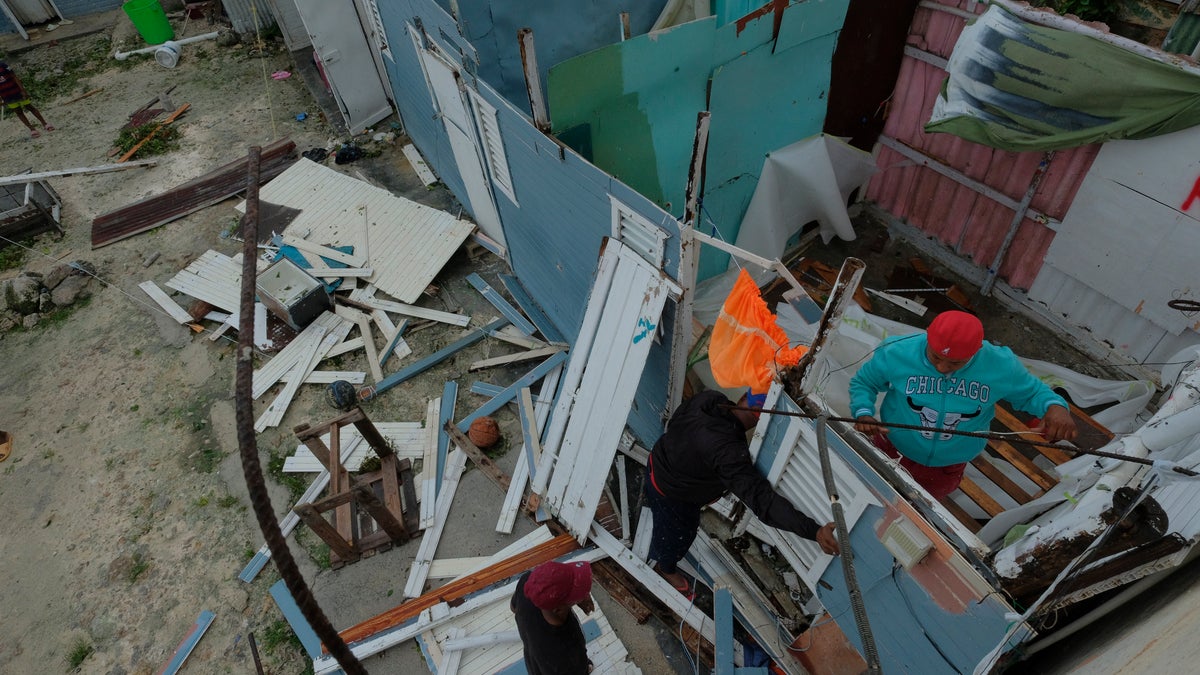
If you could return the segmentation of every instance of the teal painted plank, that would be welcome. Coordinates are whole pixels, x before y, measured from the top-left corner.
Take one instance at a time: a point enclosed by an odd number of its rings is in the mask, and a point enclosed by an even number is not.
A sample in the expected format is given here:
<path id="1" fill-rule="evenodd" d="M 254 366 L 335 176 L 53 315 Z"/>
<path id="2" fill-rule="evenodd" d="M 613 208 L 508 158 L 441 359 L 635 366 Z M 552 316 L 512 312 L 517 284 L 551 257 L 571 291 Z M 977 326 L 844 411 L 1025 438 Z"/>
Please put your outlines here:
<path id="1" fill-rule="evenodd" d="M 369 400 L 386 391 L 422 373 L 461 350 L 478 342 L 486 336 L 488 330 L 494 330 L 508 323 L 506 319 L 498 319 L 479 329 L 472 331 L 455 342 L 409 366 L 386 377 L 374 385 L 368 385 L 360 389 L 358 397 L 362 400 Z"/>
<path id="2" fill-rule="evenodd" d="M 525 313 L 531 320 L 545 339 L 552 343 L 566 343 L 565 339 L 555 326 L 553 322 L 529 295 L 516 277 L 511 275 L 500 275 L 501 281 L 510 294 Z"/>
<path id="3" fill-rule="evenodd" d="M 393 353 L 397 345 L 401 339 L 408 324 L 408 319 L 405 317 L 397 327 L 395 334 L 388 344 L 380 358 L 381 367 Z"/>
<path id="4" fill-rule="evenodd" d="M 842 29 L 850 0 L 808 0 L 800 6 L 793 6 L 786 11 L 781 22 L 776 48 L 776 52 L 782 52 L 811 40 L 835 33 Z"/>
<path id="5" fill-rule="evenodd" d="M 527 319 L 489 284 L 476 273 L 471 273 L 466 280 L 478 291 L 506 318 L 524 335 L 531 336 L 536 330 L 533 324 Z"/>
<path id="6" fill-rule="evenodd" d="M 735 669 L 733 644 L 734 638 L 732 598 L 730 592 L 727 588 L 721 587 L 715 590 L 714 604 L 716 640 L 715 649 L 715 675 L 733 675 Z"/>
<path id="7" fill-rule="evenodd" d="M 307 621 L 294 599 L 287 588 L 285 582 L 281 579 L 270 587 L 269 592 L 279 608 L 310 659 L 318 659 L 323 655 L 320 639 Z"/>
<path id="8" fill-rule="evenodd" d="M 561 350 L 547 359 L 461 421 L 456 425 L 460 431 L 466 433 L 470 427 L 471 423 L 477 419 L 491 414 L 513 399 L 518 391 L 523 387 L 527 387 L 543 377 L 554 368 L 566 361 L 568 352 Z"/>
<path id="9" fill-rule="evenodd" d="M 440 490 L 449 448 L 450 439 L 444 427 L 454 419 L 458 386 L 456 381 L 449 381 L 445 383 L 441 400 L 438 427 L 439 431 L 436 476 L 435 486 Z"/>
<path id="10" fill-rule="evenodd" d="M 527 463 L 530 483 L 532 483 L 536 475 L 536 461 L 532 451 L 535 443 L 540 446 L 540 434 L 537 428 L 536 414 L 532 407 L 523 404 L 525 391 L 529 393 L 532 402 L 532 393 L 527 386 L 519 390 L 518 405 L 518 410 L 523 439 L 523 448 Z"/>
<path id="11" fill-rule="evenodd" d="M 175 675 L 182 667 L 189 656 L 214 620 L 216 615 L 211 611 L 205 610 L 200 613 L 195 623 L 176 648 L 171 659 L 158 671 L 158 675 Z"/>

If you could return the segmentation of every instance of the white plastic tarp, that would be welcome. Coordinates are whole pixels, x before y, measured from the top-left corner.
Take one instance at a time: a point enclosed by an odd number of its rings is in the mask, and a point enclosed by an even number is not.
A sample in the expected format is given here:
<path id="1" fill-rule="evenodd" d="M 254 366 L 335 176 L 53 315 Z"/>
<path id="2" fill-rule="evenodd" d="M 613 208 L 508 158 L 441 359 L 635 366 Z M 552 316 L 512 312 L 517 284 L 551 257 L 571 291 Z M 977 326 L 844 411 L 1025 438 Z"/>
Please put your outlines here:
<path id="1" fill-rule="evenodd" d="M 852 191 L 863 184 L 876 169 L 870 154 L 851 146 L 838 138 L 819 134 L 770 153 L 765 160 L 755 192 L 741 224 L 736 242 L 737 246 L 769 259 L 783 256 L 788 240 L 810 221 L 818 221 L 823 241 L 827 243 L 835 236 L 850 241 L 856 237 L 845 205 Z"/>

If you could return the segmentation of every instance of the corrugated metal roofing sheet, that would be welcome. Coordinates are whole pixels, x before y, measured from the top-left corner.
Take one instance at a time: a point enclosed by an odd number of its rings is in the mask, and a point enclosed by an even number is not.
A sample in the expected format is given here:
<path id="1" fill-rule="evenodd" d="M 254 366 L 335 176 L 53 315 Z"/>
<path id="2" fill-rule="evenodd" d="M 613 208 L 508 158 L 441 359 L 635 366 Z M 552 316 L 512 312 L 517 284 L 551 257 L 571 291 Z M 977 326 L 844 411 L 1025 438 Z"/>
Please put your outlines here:
<path id="1" fill-rule="evenodd" d="M 306 159 L 302 159 L 259 191 L 260 200 L 303 210 L 284 232 L 327 246 L 353 245 L 359 254 L 365 249 L 374 273 L 368 280 L 381 290 L 402 302 L 411 303 L 416 300 L 474 228 L 472 223 L 459 220 L 450 214 L 392 194 L 388 191 Z"/>
<path id="2" fill-rule="evenodd" d="M 886 149 L 880 149 L 877 163 L 881 171 L 872 179 L 866 196 L 889 212 L 952 247 L 960 255 L 985 269 L 992 264 L 1010 227 L 1014 212 L 969 188 Z M 945 78 L 942 68 L 906 55 L 889 106 L 885 134 L 944 163 L 1018 202 L 1023 197 L 1042 157 L 1041 153 L 1013 153 L 982 146 L 948 134 L 927 134 L 922 130 Z M 1032 200 L 1031 207 L 1053 219 L 1062 218 L 1099 148 L 1095 145 L 1056 153 Z M 1020 225 L 1000 269 L 1000 278 L 1017 288 L 1027 290 L 1034 282 L 1054 233 L 1046 224 L 1026 218 Z M 949 56 L 965 22 L 962 17 L 923 6 L 918 9 L 910 28 L 909 45 L 942 59 Z M 942 4 L 962 9 L 971 4 L 982 10 L 986 4 L 962 2 Z"/>

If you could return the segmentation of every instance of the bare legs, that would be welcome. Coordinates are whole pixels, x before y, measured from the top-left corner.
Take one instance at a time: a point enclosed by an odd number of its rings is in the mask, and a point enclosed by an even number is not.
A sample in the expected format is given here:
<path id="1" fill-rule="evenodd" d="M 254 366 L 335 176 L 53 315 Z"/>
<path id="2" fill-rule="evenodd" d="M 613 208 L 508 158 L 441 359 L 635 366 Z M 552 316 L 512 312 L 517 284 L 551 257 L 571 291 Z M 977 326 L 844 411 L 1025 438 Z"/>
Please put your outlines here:
<path id="1" fill-rule="evenodd" d="M 40 133 L 26 115 L 27 110 L 33 114 L 36 119 L 40 122 L 47 131 L 52 131 L 56 128 L 47 122 L 38 109 L 32 105 L 26 105 L 15 110 L 16 115 L 21 121 L 30 131 L 32 137 L 39 137 Z"/>

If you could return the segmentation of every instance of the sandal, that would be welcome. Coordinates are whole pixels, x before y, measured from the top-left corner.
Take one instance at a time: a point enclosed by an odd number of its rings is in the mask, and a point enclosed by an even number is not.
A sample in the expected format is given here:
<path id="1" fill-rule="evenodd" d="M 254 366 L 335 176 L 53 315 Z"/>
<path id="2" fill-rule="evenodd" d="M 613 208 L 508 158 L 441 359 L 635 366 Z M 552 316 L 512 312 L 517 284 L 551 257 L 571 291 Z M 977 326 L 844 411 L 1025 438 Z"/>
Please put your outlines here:
<path id="1" fill-rule="evenodd" d="M 56 130 L 56 128 L 52 125 L 48 124 L 46 125 L 45 126 L 45 130 L 51 132 Z"/>
<path id="2" fill-rule="evenodd" d="M 41 135 L 39 131 L 35 129 L 31 129 L 30 134 L 32 138 L 39 138 Z"/>

